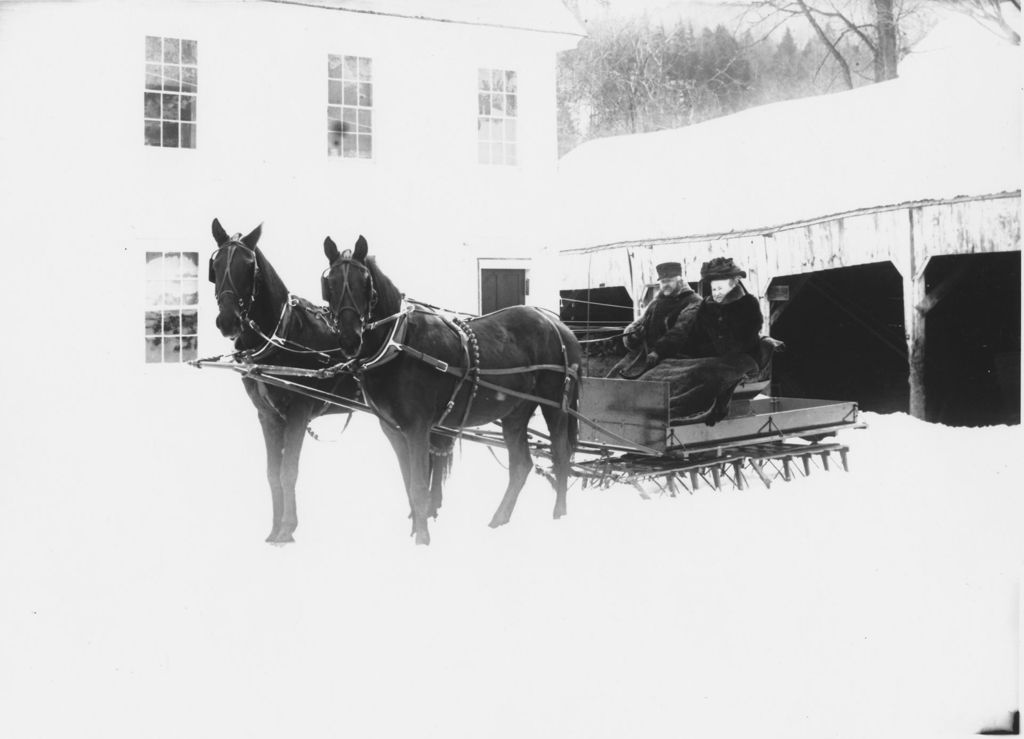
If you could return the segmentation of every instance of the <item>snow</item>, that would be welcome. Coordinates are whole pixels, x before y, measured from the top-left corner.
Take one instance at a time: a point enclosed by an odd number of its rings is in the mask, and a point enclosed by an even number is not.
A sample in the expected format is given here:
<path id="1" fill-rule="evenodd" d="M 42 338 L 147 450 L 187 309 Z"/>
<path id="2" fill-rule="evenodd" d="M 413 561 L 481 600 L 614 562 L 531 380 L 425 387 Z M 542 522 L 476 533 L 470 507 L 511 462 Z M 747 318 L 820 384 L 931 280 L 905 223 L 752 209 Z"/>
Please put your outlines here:
<path id="1" fill-rule="evenodd" d="M 765 105 L 684 128 L 591 140 L 565 155 L 560 162 L 561 222 L 565 224 L 559 243 L 563 250 L 632 241 L 675 238 L 767 228 L 861 209 L 890 206 L 913 201 L 987 195 L 1021 189 L 1021 108 L 1020 47 L 1010 46 L 961 15 L 940 24 L 902 64 L 901 78 L 845 92 Z"/>
<path id="2" fill-rule="evenodd" d="M 870 427 L 843 435 L 852 448 L 850 472 L 834 471 L 764 488 L 642 498 L 634 488 L 570 489 L 568 517 L 552 521 L 553 492 L 540 476 L 531 477 L 509 526 L 494 531 L 485 526 L 504 488 L 504 472 L 486 449 L 463 443 L 430 547 L 415 547 L 408 537 L 407 504 L 392 453 L 370 417 L 358 417 L 342 435 L 340 418 L 315 423 L 323 442 L 308 441 L 302 462 L 297 543 L 280 549 L 262 543 L 271 523 L 258 426 L 236 379 L 219 381 L 234 422 L 212 415 L 196 431 L 169 404 L 153 409 L 152 422 L 183 433 L 155 453 L 144 433 L 124 443 L 112 460 L 103 438 L 53 438 L 26 446 L 5 465 L 0 510 L 7 525 L 0 549 L 0 705 L 5 737 L 48 738 L 338 736 L 510 737 L 737 736 L 804 737 L 967 736 L 986 726 L 1005 726 L 1018 701 L 1018 598 L 1024 555 L 1019 427 L 947 428 L 896 415 L 864 415 Z"/>

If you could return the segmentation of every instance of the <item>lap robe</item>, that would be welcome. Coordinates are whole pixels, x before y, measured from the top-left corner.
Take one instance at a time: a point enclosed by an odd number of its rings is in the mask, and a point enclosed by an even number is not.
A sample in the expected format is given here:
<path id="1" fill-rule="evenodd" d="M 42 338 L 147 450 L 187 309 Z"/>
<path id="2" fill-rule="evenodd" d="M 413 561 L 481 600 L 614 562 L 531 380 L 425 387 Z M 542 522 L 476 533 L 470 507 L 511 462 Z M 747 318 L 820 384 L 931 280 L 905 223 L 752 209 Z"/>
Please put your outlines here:
<path id="1" fill-rule="evenodd" d="M 737 385 L 748 375 L 755 375 L 759 369 L 754 359 L 746 353 L 733 353 L 721 357 L 688 359 L 664 359 L 638 379 L 646 381 L 667 381 L 670 385 L 670 417 L 674 420 L 682 420 L 691 416 L 702 416 L 711 411 L 704 420 L 711 425 L 727 415 L 730 398 Z"/>

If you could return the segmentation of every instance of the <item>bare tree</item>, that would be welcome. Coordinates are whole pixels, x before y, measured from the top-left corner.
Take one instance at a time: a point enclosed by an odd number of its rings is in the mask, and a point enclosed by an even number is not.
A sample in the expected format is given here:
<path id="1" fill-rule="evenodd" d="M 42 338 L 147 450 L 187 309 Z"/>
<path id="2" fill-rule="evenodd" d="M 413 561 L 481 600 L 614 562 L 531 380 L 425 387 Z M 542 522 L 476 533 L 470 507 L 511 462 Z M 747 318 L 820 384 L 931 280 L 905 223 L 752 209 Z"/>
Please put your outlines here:
<path id="1" fill-rule="evenodd" d="M 1009 23 L 1006 16 L 1007 11 L 1012 7 L 1019 14 L 1021 7 L 1020 0 L 943 0 L 942 5 L 966 14 L 970 16 L 1005 40 L 1015 45 L 1020 45 L 1021 36 Z"/>
<path id="2" fill-rule="evenodd" d="M 848 2 L 831 2 L 827 0 L 755 0 L 750 8 L 762 17 L 762 21 L 777 26 L 791 19 L 802 18 L 809 24 L 826 51 L 839 68 L 846 87 L 852 89 L 855 85 L 848 52 L 843 43 L 852 39 L 869 51 L 873 60 L 873 81 L 883 81 L 897 77 L 897 65 L 900 52 L 899 23 L 899 11 L 892 0 L 856 0 Z"/>

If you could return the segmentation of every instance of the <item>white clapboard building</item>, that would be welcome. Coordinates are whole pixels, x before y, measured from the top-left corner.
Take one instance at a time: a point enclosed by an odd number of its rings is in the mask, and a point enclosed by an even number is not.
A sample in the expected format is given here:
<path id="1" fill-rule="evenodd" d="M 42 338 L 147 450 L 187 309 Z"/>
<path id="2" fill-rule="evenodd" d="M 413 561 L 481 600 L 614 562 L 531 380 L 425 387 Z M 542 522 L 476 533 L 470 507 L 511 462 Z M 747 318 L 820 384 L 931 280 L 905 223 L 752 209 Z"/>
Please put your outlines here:
<path id="1" fill-rule="evenodd" d="M 2 373 L 9 415 L 31 440 L 55 426 L 110 439 L 111 451 L 128 434 L 151 434 L 159 447 L 161 413 L 190 419 L 194 426 L 223 423 L 222 403 L 247 403 L 236 378 L 191 369 L 185 361 L 231 350 L 214 326 L 213 287 L 205 280 L 214 217 L 231 233 L 264 225 L 261 246 L 292 292 L 317 301 L 327 234 L 344 247 L 363 233 L 385 272 L 411 297 L 461 311 L 480 312 L 519 302 L 557 308 L 557 280 L 542 262 L 557 250 L 540 206 L 550 201 L 556 165 L 556 53 L 576 46 L 584 31 L 558 0 L 455 0 L 146 1 L 0 2 L 0 232 L 10 288 L 2 292 L 9 327 Z M 231 422 L 258 429 L 248 414 Z"/>

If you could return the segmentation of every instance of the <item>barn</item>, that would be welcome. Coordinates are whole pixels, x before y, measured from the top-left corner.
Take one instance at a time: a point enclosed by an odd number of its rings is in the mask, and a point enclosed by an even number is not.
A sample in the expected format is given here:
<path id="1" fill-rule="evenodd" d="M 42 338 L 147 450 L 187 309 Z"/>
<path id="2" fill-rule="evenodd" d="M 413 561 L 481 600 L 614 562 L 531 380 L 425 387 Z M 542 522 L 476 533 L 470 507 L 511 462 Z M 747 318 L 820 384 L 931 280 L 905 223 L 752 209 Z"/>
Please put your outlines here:
<path id="1" fill-rule="evenodd" d="M 117 463 L 158 468 L 179 439 L 182 419 L 197 429 L 245 401 L 236 378 L 213 378 L 187 366 L 186 361 L 231 350 L 216 328 L 212 286 L 205 282 L 214 217 L 231 232 L 248 232 L 263 223 L 261 247 L 293 293 L 317 300 L 327 234 L 344 246 L 364 234 L 383 268 L 408 295 L 474 313 L 516 303 L 556 303 L 554 270 L 541 267 L 554 253 L 530 216 L 549 200 L 556 164 L 555 54 L 576 45 L 584 31 L 558 0 L 465 3 L 448 0 L 292 0 L 218 3 L 101 1 L 95 2 L 3 2 L 0 8 L 0 225 L 11 288 L 4 291 L 8 346 L 19 348 L 2 363 L 8 414 L 30 439 L 51 429 L 56 417 L 91 470 L 98 454 L 116 460 L 126 434 L 149 438 L 141 458 Z M 252 429 L 249 412 L 231 422 Z M 101 452 L 84 441 L 101 436 Z M 119 474 L 101 463 L 101 475 Z"/>
<path id="2" fill-rule="evenodd" d="M 784 396 L 857 399 L 866 410 L 907 411 L 920 418 L 956 425 L 1020 422 L 1020 228 L 1021 140 L 1019 47 L 1007 46 L 969 19 L 953 17 L 939 24 L 903 63 L 899 79 L 838 94 L 773 104 L 686 128 L 589 141 L 564 157 L 559 168 L 567 223 L 561 255 L 563 314 L 612 322 L 632 319 L 655 275 L 655 263 L 681 260 L 687 280 L 697 282 L 701 263 L 714 256 L 730 255 L 747 268 L 747 287 L 758 296 L 774 337 L 787 341 L 788 351 L 776 358 L 774 390 Z"/>

